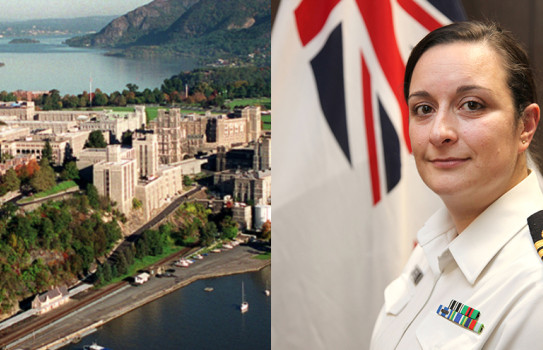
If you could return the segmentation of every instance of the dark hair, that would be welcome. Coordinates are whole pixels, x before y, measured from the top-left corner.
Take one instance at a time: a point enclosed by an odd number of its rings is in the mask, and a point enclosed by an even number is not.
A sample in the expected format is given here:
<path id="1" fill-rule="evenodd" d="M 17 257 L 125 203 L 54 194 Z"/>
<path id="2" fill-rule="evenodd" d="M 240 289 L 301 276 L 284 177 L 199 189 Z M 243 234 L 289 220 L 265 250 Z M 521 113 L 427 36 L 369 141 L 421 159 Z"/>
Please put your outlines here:
<path id="1" fill-rule="evenodd" d="M 424 37 L 413 49 L 407 62 L 404 80 L 404 96 L 407 101 L 414 68 L 421 57 L 427 50 L 437 45 L 458 42 L 470 42 L 475 43 L 484 42 L 494 49 L 501 56 L 507 75 L 507 84 L 511 91 L 517 113 L 517 118 L 521 117 L 523 110 L 529 105 L 537 101 L 537 95 L 533 73 L 526 53 L 517 40 L 508 32 L 491 22 L 486 23 L 475 21 L 467 21 L 454 23 L 434 30 Z"/>

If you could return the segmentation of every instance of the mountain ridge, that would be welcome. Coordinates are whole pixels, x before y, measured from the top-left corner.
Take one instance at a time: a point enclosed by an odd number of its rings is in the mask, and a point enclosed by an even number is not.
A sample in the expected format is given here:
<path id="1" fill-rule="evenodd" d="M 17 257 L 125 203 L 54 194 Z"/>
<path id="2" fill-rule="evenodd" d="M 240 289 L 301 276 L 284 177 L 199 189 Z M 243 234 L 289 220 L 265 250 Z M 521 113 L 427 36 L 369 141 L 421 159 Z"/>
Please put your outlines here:
<path id="1" fill-rule="evenodd" d="M 269 57 L 271 34 L 271 3 L 267 0 L 155 0 L 115 19 L 97 33 L 69 39 L 67 43 L 72 46 L 110 48 L 112 54 L 124 56 L 152 55 L 161 56 L 191 56 L 201 58 L 227 58 L 260 54 Z"/>

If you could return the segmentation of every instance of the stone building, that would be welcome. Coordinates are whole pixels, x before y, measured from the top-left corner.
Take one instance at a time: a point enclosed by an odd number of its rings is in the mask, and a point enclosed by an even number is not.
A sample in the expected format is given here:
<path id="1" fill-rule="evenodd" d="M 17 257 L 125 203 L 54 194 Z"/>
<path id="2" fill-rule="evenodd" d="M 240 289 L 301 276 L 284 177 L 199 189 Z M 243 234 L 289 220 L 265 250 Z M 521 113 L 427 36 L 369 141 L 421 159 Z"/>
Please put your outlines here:
<path id="1" fill-rule="evenodd" d="M 268 170 L 264 171 L 251 171 L 243 173 L 241 176 L 235 178 L 233 194 L 234 198 L 238 198 L 243 202 L 251 201 L 255 204 L 267 204 L 271 203 L 271 171 Z"/>
<path id="2" fill-rule="evenodd" d="M 4 123 L 9 126 L 18 127 L 24 127 L 28 128 L 32 132 L 39 130 L 50 129 L 52 133 L 56 134 L 68 132 L 77 130 L 77 122 L 73 121 L 45 121 L 23 120 L 5 120 Z"/>
<path id="3" fill-rule="evenodd" d="M 75 122 L 80 130 L 87 131 L 101 130 L 109 132 L 113 138 L 120 141 L 123 133 L 130 130 L 131 131 L 144 127 L 146 124 L 146 119 L 145 106 L 135 106 L 135 112 L 129 112 L 95 111 L 41 111 L 37 113 L 36 120 L 43 122 Z"/>
<path id="4" fill-rule="evenodd" d="M 36 116 L 30 120 L 34 120 L 44 122 L 50 122 L 54 121 L 59 122 L 75 122 L 80 123 L 85 122 L 92 119 L 100 119 L 106 116 L 106 111 L 98 111 L 94 110 L 90 111 L 82 110 L 53 110 L 51 111 L 42 111 L 36 112 Z"/>
<path id="5" fill-rule="evenodd" d="M 234 207 L 232 207 L 233 220 L 238 223 L 241 230 L 246 230 L 252 228 L 252 207 L 243 203 L 235 203 Z"/>
<path id="6" fill-rule="evenodd" d="M 108 196 L 111 200 L 117 203 L 117 208 L 127 215 L 133 207 L 133 199 L 137 198 L 142 204 L 143 218 L 146 220 L 150 218 L 154 210 L 161 207 L 182 192 L 183 167 L 182 163 L 171 165 L 158 166 L 157 137 L 153 133 L 139 134 L 134 139 L 132 148 L 122 148 L 118 145 L 110 145 L 105 150 L 99 149 L 84 150 L 78 162 L 78 167 L 93 165 L 93 182 L 100 195 Z"/>
<path id="7" fill-rule="evenodd" d="M 137 162 L 138 174 L 138 178 L 148 178 L 157 175 L 159 166 L 158 139 L 157 135 L 152 133 L 133 133 L 132 146 L 135 149 Z"/>
<path id="8" fill-rule="evenodd" d="M 199 116 L 192 114 L 194 115 L 183 116 L 181 120 L 181 125 L 182 135 L 184 135 L 184 139 L 181 146 L 183 157 L 186 155 L 192 155 L 196 154 L 200 151 L 206 149 L 206 147 L 208 136 L 207 134 L 208 130 L 209 115 L 205 117 L 203 116 Z"/>
<path id="9" fill-rule="evenodd" d="M 134 149 L 121 149 L 121 145 L 109 145 L 106 150 L 106 160 L 100 162 L 94 165 L 93 170 L 93 182 L 97 189 L 99 194 L 109 197 L 111 200 L 116 202 L 119 210 L 124 213 L 128 213 L 132 207 L 132 202 L 135 195 L 135 189 L 137 177 L 137 164 Z"/>
<path id="10" fill-rule="evenodd" d="M 231 194 L 235 199 L 246 203 L 251 200 L 254 204 L 267 204 L 271 203 L 271 170 L 261 171 L 244 171 L 246 172 L 229 170 L 214 174 L 214 184 L 221 194 Z"/>
<path id="11" fill-rule="evenodd" d="M 158 136 L 158 140 L 159 160 L 161 164 L 168 164 L 175 163 L 183 159 L 182 153 L 182 144 L 186 137 L 181 128 L 181 114 L 180 109 L 173 108 L 169 110 L 159 109 L 157 117 L 152 124 L 152 128 Z"/>
<path id="12" fill-rule="evenodd" d="M 213 118 L 211 125 L 215 127 L 211 131 L 214 136 L 214 140 L 217 146 L 221 146 L 232 147 L 232 145 L 241 145 L 247 142 L 247 120 L 242 118 L 229 118 L 224 115 Z"/>
<path id="13" fill-rule="evenodd" d="M 71 152 L 71 157 L 79 157 L 84 148 L 85 144 L 89 137 L 90 131 L 77 131 L 73 132 L 67 132 L 58 134 L 58 137 L 62 138 L 67 139 L 70 146 Z M 106 143 L 108 140 L 106 137 Z"/>
<path id="14" fill-rule="evenodd" d="M 32 308 L 37 311 L 38 314 L 42 314 L 60 306 L 68 302 L 69 300 L 69 295 L 68 290 L 66 286 L 56 287 L 41 295 L 37 295 L 32 302 Z"/>
<path id="15" fill-rule="evenodd" d="M 253 169 L 258 170 L 262 170 L 271 169 L 271 132 L 267 132 L 269 133 L 264 134 L 255 142 L 254 161 L 253 165 Z"/>
<path id="16" fill-rule="evenodd" d="M 123 113 L 118 112 L 114 113 L 107 113 L 104 117 L 97 119 L 93 119 L 80 123 L 79 126 L 80 130 L 95 131 L 93 130 L 109 131 L 112 137 L 117 141 L 121 141 L 123 133 L 127 131 L 134 131 L 145 126 L 146 122 L 145 113 L 137 112 L 136 113 L 128 112 Z"/>
<path id="17" fill-rule="evenodd" d="M 0 145 L 2 154 L 8 152 L 11 156 L 16 157 L 20 155 L 34 155 L 38 161 L 41 160 L 42 152 L 48 140 L 52 148 L 52 160 L 55 165 L 59 165 L 63 164 L 66 150 L 69 140 L 65 138 L 51 135 L 34 135 L 14 140 L 4 141 Z"/>
<path id="18" fill-rule="evenodd" d="M 260 107 L 247 107 L 230 115 L 211 116 L 209 113 L 204 116 L 190 115 L 182 117 L 179 109 L 159 110 L 157 118 L 150 123 L 154 132 L 158 135 L 159 149 L 160 164 L 170 164 L 180 161 L 187 155 L 194 155 L 201 151 L 205 152 L 220 147 L 230 148 L 254 142 L 261 136 L 261 114 Z"/>
<path id="19" fill-rule="evenodd" d="M 251 106 L 245 107 L 242 111 L 242 117 L 247 120 L 247 141 L 248 143 L 256 140 L 260 137 L 262 129 L 261 128 L 261 110 L 260 106 Z"/>
<path id="20" fill-rule="evenodd" d="M 4 127 L 0 128 L 0 143 L 4 141 L 10 141 L 18 139 L 25 137 L 30 134 L 30 129 L 27 127 L 22 127 L 6 126 L 8 127 Z"/>
<path id="21" fill-rule="evenodd" d="M 19 101 L 17 102 L 0 102 L 0 116 L 14 116 L 21 120 L 33 120 L 35 113 L 35 105 L 33 101 Z"/>
<path id="22" fill-rule="evenodd" d="M 182 179 L 183 175 L 181 167 L 178 165 L 173 166 L 163 165 L 159 168 L 157 176 L 150 177 L 143 179 L 139 179 L 136 188 L 135 196 L 143 205 L 142 207 L 144 219 L 149 219 L 152 215 L 153 211 L 170 202 L 173 197 L 182 193 Z"/>

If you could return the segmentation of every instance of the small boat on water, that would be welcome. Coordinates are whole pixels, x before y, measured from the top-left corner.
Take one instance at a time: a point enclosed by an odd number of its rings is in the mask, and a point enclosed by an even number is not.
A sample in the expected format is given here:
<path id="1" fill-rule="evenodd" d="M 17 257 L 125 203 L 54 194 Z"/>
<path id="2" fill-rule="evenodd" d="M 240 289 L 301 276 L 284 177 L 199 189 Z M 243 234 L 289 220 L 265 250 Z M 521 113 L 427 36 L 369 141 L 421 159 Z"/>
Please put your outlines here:
<path id="1" fill-rule="evenodd" d="M 96 343 L 91 344 L 93 345 L 85 345 L 83 348 L 83 350 L 111 350 L 107 348 L 96 344 Z"/>
<path id="2" fill-rule="evenodd" d="M 215 289 L 212 287 L 207 287 L 203 289 L 205 290 L 203 291 L 210 292 L 211 292 Z"/>
<path id="3" fill-rule="evenodd" d="M 242 301 L 240 306 L 240 310 L 242 314 L 243 313 L 247 312 L 249 307 L 249 303 L 245 300 L 244 289 L 244 285 L 242 281 Z"/>

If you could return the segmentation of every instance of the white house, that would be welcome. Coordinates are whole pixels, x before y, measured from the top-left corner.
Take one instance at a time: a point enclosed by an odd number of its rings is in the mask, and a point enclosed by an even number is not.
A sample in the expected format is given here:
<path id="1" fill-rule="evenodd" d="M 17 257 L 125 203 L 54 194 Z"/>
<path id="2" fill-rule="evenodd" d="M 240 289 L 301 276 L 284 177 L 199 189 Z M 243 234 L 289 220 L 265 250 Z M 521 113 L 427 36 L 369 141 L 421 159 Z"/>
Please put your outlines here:
<path id="1" fill-rule="evenodd" d="M 66 286 L 56 287 L 41 295 L 37 295 L 32 302 L 32 308 L 37 310 L 38 314 L 42 314 L 53 309 L 58 307 L 66 303 L 69 299 L 69 295 L 68 290 Z"/>

